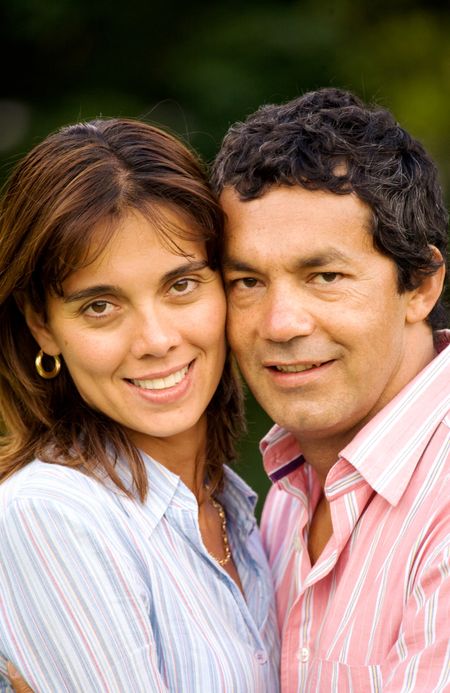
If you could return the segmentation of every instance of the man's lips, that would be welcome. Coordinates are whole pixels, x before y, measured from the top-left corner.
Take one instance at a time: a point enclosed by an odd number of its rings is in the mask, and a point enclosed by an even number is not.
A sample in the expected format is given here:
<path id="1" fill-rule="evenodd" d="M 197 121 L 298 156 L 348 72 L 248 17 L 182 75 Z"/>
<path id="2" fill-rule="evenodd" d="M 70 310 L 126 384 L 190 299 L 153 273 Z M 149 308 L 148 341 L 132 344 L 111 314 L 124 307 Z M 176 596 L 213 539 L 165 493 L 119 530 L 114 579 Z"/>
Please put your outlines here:
<path id="1" fill-rule="evenodd" d="M 282 373 L 297 373 L 306 371 L 318 368 L 326 364 L 331 363 L 331 360 L 325 360 L 321 361 L 307 362 L 286 364 L 278 363 L 270 363 L 264 364 L 266 368 Z"/>

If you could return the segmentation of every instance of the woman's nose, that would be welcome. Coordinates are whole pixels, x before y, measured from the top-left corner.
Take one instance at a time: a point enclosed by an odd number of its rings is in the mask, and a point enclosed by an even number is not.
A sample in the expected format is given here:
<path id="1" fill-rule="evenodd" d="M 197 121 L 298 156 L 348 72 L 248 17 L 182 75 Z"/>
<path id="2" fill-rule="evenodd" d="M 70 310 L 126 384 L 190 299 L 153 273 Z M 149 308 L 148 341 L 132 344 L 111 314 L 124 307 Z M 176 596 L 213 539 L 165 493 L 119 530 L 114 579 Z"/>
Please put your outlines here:
<path id="1" fill-rule="evenodd" d="M 175 315 L 168 313 L 163 310 L 158 310 L 153 308 L 148 310 L 136 317 L 136 324 L 133 333 L 131 351 L 135 358 L 142 358 L 149 355 L 159 357 L 165 356 L 169 351 L 177 346 L 181 343 L 181 335 L 176 323 Z"/>

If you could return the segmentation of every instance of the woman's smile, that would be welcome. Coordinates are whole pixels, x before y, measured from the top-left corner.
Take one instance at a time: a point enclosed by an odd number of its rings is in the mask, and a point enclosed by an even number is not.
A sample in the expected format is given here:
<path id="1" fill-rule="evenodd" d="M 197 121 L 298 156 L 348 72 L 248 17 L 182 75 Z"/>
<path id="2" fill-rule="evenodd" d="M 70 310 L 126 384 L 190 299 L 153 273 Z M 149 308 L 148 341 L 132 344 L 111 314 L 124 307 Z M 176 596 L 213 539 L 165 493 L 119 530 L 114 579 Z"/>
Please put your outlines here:
<path id="1" fill-rule="evenodd" d="M 135 394 L 147 403 L 155 403 L 156 405 L 169 404 L 181 404 L 181 400 L 189 396 L 194 383 L 195 373 L 195 360 L 193 360 L 190 365 L 177 370 L 165 377 L 124 380 L 129 387 L 133 388 Z"/>
<path id="2" fill-rule="evenodd" d="M 138 387 L 148 390 L 161 390 L 171 388 L 184 380 L 189 368 L 189 364 L 180 368 L 166 375 L 151 376 L 147 376 L 136 379 L 131 379 L 131 382 Z"/>

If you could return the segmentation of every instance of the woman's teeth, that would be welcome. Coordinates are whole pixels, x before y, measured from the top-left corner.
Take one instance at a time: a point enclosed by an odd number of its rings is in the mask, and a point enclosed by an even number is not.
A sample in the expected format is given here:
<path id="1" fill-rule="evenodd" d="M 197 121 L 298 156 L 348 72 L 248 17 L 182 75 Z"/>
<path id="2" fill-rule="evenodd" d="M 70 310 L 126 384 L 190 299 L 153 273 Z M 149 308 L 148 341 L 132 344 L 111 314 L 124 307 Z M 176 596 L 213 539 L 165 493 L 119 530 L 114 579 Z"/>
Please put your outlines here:
<path id="1" fill-rule="evenodd" d="M 181 369 L 163 378 L 159 378 L 144 380 L 133 380 L 131 381 L 134 385 L 143 389 L 154 390 L 169 388 L 181 382 L 188 372 L 188 366 L 186 366 Z"/>

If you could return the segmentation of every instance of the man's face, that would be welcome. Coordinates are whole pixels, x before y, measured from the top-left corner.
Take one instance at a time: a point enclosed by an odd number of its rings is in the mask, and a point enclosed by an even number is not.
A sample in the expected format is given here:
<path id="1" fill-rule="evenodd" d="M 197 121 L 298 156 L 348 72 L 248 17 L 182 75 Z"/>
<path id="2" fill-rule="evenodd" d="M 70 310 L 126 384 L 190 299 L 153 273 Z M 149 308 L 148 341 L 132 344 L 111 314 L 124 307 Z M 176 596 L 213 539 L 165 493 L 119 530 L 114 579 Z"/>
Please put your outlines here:
<path id="1" fill-rule="evenodd" d="M 228 336 L 243 375 L 260 404 L 274 421 L 294 433 L 302 442 L 318 440 L 342 446 L 351 440 L 357 431 L 395 396 L 411 378 L 407 355 L 412 339 L 406 313 L 411 293 L 398 294 L 396 265 L 374 248 L 370 231 L 370 210 L 355 194 L 340 195 L 293 186 L 273 188 L 259 199 L 242 202 L 231 188 L 222 192 L 221 201 L 228 219 L 224 270 L 228 301 Z"/>

